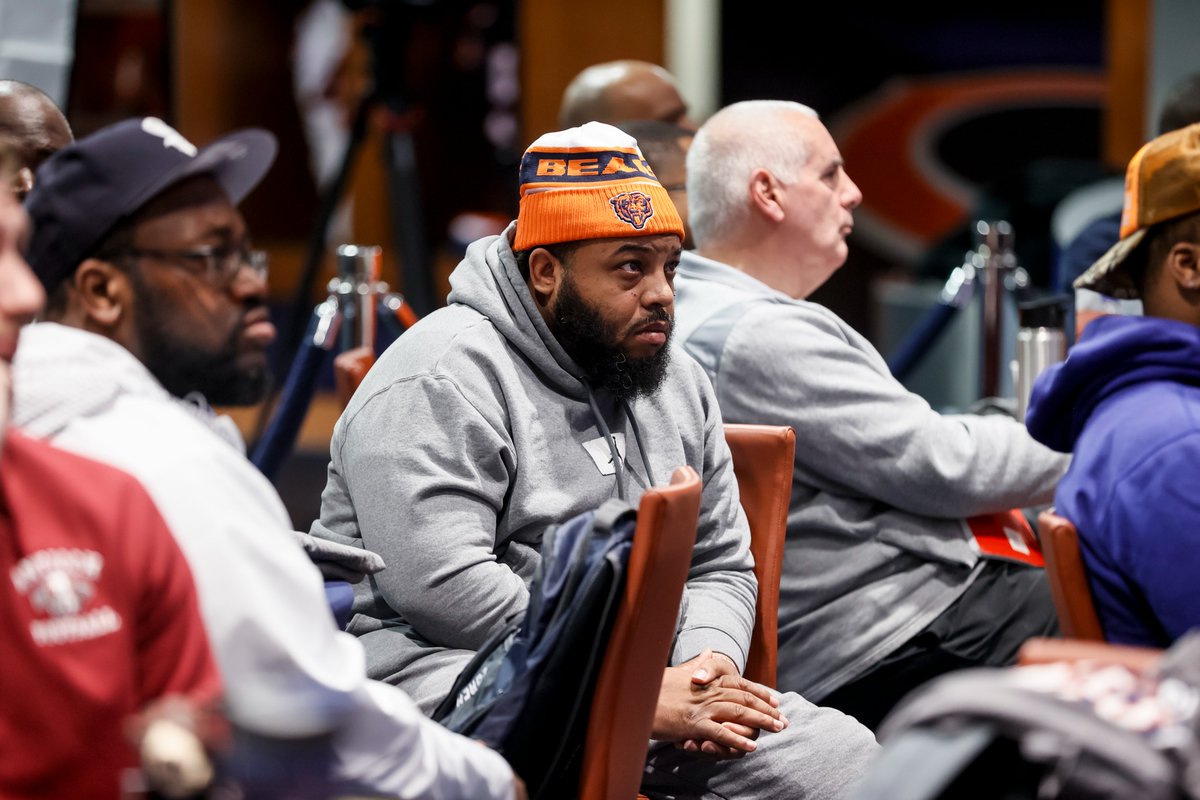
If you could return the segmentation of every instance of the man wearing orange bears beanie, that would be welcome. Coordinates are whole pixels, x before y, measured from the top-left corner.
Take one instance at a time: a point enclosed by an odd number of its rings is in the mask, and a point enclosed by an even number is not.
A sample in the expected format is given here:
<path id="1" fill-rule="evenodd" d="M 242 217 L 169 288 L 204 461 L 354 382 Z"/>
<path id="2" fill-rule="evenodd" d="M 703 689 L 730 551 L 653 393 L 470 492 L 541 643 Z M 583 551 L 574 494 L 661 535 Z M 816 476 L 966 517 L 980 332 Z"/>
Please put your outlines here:
<path id="1" fill-rule="evenodd" d="M 631 502 L 682 464 L 692 465 L 704 480 L 699 528 L 670 665 L 666 667 L 643 790 L 652 795 L 676 797 L 842 797 L 877 749 L 870 733 L 851 718 L 741 679 L 756 601 L 748 534 L 713 392 L 700 366 L 668 346 L 673 326 L 673 280 L 684 230 L 677 212 L 630 137 L 609 125 L 589 124 L 540 137 L 523 156 L 519 219 L 502 234 L 476 241 L 451 277 L 449 305 L 421 321 L 389 348 L 363 382 L 335 428 L 329 477 L 314 535 L 366 547 L 383 555 L 389 567 L 359 587 L 351 630 L 362 637 L 371 676 L 401 685 L 428 714 L 439 704 L 472 654 L 512 615 L 526 606 L 543 530 L 619 494 Z"/>

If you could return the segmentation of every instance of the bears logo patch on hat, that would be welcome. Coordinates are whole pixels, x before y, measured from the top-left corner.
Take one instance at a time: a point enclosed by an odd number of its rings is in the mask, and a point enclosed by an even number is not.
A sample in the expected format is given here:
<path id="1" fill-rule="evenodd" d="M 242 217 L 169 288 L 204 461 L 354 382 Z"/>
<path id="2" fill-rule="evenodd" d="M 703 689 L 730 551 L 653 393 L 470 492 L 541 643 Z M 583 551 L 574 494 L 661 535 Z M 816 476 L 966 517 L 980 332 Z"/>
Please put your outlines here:
<path id="1" fill-rule="evenodd" d="M 651 197 L 639 191 L 621 192 L 610 200 L 618 218 L 630 224 L 637 230 L 642 230 L 648 220 L 654 216 L 654 211 Z"/>
<path id="2" fill-rule="evenodd" d="M 543 245 L 600 238 L 615 238 L 673 234 L 683 237 L 683 223 L 668 195 L 641 154 L 634 139 L 613 126 L 592 121 L 582 126 L 541 136 L 525 151 L 520 168 L 520 207 L 513 250 L 520 251 Z"/>

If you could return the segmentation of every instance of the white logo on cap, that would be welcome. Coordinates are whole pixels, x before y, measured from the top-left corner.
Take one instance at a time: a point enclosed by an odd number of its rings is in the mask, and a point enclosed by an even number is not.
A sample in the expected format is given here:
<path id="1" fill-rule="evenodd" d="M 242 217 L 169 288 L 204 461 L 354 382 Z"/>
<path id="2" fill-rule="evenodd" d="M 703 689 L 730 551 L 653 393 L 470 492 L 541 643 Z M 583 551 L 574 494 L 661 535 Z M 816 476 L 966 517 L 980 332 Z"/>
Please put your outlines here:
<path id="1" fill-rule="evenodd" d="M 147 133 L 162 139 L 164 147 L 171 147 L 190 157 L 195 157 L 198 151 L 195 145 L 189 141 L 177 131 L 160 119 L 155 117 L 147 117 L 142 120 L 141 127 Z"/>

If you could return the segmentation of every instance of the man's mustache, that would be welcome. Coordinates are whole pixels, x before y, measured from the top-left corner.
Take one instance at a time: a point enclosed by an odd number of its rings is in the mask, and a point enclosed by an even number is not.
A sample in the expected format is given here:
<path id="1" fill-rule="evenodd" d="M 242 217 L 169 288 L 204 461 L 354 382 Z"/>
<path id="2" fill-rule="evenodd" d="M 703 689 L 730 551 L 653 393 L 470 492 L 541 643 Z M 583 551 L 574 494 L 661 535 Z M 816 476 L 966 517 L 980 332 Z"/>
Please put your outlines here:
<path id="1" fill-rule="evenodd" d="M 632 324 L 629 329 L 630 333 L 636 332 L 649 325 L 657 323 L 665 323 L 668 328 L 668 332 L 673 331 L 673 318 L 664 308 L 658 307 L 645 317 Z"/>

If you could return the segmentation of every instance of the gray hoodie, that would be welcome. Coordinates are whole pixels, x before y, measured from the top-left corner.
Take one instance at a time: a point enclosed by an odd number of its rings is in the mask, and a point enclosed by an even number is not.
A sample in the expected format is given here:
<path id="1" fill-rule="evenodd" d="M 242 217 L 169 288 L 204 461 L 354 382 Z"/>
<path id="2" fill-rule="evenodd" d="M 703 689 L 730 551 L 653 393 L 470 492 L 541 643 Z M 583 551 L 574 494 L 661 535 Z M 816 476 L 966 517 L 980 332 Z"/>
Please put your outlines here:
<path id="1" fill-rule="evenodd" d="M 362 545 L 382 555 L 389 567 L 358 586 L 351 631 L 361 636 L 368 655 L 369 675 L 403 686 L 428 712 L 439 702 L 466 661 L 511 616 L 525 609 L 542 531 L 617 494 L 617 483 L 583 374 L 549 331 L 519 274 L 507 234 L 476 241 L 451 277 L 450 305 L 423 319 L 388 349 L 366 377 L 335 427 L 320 520 L 312 526 L 312 535 Z M 682 353 L 674 353 L 661 389 L 630 403 L 629 411 L 600 389 L 593 394 L 597 409 L 623 449 L 628 498 L 633 503 L 652 479 L 661 484 L 681 465 L 693 466 L 704 481 L 699 528 L 672 659 L 675 664 L 711 647 L 744 665 L 756 599 L 748 533 L 714 396 L 702 369 Z"/>
<path id="2" fill-rule="evenodd" d="M 676 282 L 679 344 L 710 373 L 723 413 L 730 421 L 794 426 L 798 435 L 779 612 L 779 687 L 817 701 L 861 674 L 923 629 L 960 596 L 973 578 L 980 556 L 963 518 L 1049 501 L 1069 459 L 1036 443 L 1019 423 L 1001 416 L 939 415 L 920 397 L 907 391 L 891 374 L 876 348 L 829 310 L 815 303 L 794 299 L 725 264 L 685 252 Z"/>

